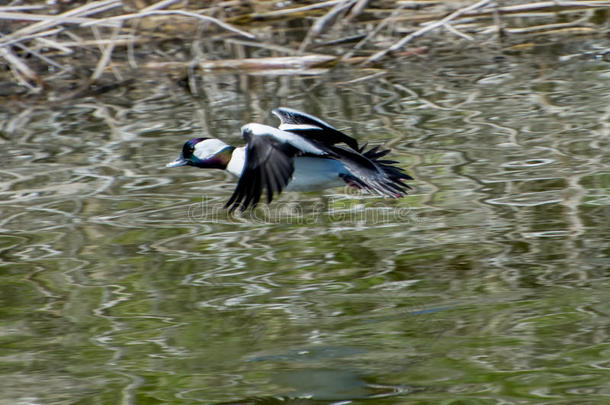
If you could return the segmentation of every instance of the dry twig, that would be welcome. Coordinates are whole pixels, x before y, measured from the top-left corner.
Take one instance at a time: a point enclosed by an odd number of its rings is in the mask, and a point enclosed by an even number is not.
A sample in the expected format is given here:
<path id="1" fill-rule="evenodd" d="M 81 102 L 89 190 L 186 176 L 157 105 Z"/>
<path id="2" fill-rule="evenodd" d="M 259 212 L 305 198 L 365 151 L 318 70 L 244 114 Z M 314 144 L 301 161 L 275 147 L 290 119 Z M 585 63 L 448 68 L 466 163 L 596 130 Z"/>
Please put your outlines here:
<path id="1" fill-rule="evenodd" d="M 300 46 L 299 51 L 303 52 L 309 45 L 313 39 L 321 34 L 331 26 L 337 19 L 339 15 L 353 6 L 356 0 L 345 0 L 337 4 L 328 12 L 323 16 L 317 19 L 312 25 Z"/>
<path id="2" fill-rule="evenodd" d="M 137 13 L 123 15 L 105 18 L 81 24 L 83 27 L 111 22 L 116 22 L 129 20 L 148 17 L 151 16 L 160 16 L 177 15 L 194 18 L 213 23 L 224 29 L 240 35 L 250 39 L 256 39 L 254 35 L 239 29 L 216 18 L 196 13 L 180 10 L 151 10 Z"/>
<path id="3" fill-rule="evenodd" d="M 423 35 L 428 32 L 445 25 L 460 16 L 470 11 L 475 10 L 488 4 L 493 0 L 482 0 L 469 6 L 457 10 L 440 20 L 430 24 L 428 24 L 422 28 L 404 37 L 390 47 L 386 49 L 376 53 L 367 60 L 366 63 L 374 62 L 379 60 L 389 53 L 398 50 L 411 41 L 416 38 Z"/>

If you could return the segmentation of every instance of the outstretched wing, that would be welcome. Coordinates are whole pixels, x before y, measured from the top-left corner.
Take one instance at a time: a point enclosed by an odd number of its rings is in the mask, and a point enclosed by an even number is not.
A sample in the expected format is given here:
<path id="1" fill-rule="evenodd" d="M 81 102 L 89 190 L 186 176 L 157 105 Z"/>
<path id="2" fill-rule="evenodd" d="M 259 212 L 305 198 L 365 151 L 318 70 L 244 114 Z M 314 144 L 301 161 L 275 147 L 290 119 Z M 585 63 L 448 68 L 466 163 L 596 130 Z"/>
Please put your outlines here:
<path id="1" fill-rule="evenodd" d="M 390 150 L 379 150 L 378 146 L 365 151 L 366 144 L 357 152 L 338 146 L 331 147 L 336 159 L 342 162 L 349 173 L 342 176 L 346 183 L 381 195 L 396 198 L 401 197 L 407 194 L 406 190 L 410 188 L 403 180 L 412 180 L 412 177 L 405 173 L 403 169 L 395 165 L 396 161 L 382 159 Z"/>
<path id="2" fill-rule="evenodd" d="M 280 119 L 281 123 L 279 129 L 297 134 L 307 139 L 315 141 L 325 146 L 331 146 L 338 143 L 344 143 L 354 150 L 359 150 L 357 141 L 353 138 L 339 131 L 327 123 L 316 117 L 296 110 L 284 107 L 278 107 L 271 112 Z"/>
<path id="3" fill-rule="evenodd" d="M 265 188 L 266 191 L 267 202 L 271 202 L 275 193 L 279 194 L 289 182 L 294 172 L 294 157 L 305 153 L 317 155 L 323 155 L 325 152 L 306 140 L 294 134 L 261 124 L 249 124 L 242 127 L 242 135 L 247 142 L 244 167 L 241 176 L 233 193 L 225 207 L 232 211 L 238 208 L 243 211 L 250 206 L 255 207 L 259 201 Z"/>

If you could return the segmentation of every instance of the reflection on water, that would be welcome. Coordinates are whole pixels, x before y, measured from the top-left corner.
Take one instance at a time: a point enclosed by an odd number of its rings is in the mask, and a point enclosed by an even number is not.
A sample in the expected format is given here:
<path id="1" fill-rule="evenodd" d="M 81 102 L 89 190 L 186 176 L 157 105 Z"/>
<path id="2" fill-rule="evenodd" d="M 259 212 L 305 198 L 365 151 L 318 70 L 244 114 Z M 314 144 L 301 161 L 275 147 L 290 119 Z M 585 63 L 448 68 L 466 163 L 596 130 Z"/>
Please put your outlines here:
<path id="1" fill-rule="evenodd" d="M 12 403 L 305 403 L 374 399 L 380 403 L 397 403 L 396 395 L 421 404 L 456 398 L 469 402 L 607 401 L 610 390 L 610 356 L 608 350 L 608 142 L 610 130 L 609 65 L 602 61 L 588 60 L 532 66 L 516 58 L 465 67 L 452 59 L 432 58 L 390 67 L 377 76 L 359 69 L 334 71 L 322 77 L 202 76 L 197 99 L 167 81 L 143 81 L 137 90 L 55 106 L 4 105 L 2 115 L 3 168 L 0 172 L 0 238 L 3 399 Z M 320 193 L 288 193 L 269 206 L 234 218 L 221 209 L 234 187 L 234 179 L 221 172 L 164 168 L 185 140 L 197 134 L 241 143 L 238 128 L 247 121 L 274 122 L 268 111 L 279 105 L 302 109 L 327 120 L 364 142 L 389 144 L 394 156 L 415 177 L 414 192 L 402 200 L 386 200 L 338 189 Z"/>

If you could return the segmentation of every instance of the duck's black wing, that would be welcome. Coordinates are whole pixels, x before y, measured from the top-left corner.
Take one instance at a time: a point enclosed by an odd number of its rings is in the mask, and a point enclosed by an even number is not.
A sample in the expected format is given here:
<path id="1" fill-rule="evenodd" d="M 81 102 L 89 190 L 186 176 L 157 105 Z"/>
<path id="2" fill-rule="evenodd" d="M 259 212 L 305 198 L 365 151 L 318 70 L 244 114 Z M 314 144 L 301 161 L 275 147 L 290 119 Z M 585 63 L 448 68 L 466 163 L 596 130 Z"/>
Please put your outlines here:
<path id="1" fill-rule="evenodd" d="M 403 169 L 395 165 L 396 161 L 382 159 L 390 150 L 380 150 L 378 146 L 365 151 L 366 145 L 359 147 L 355 139 L 339 131 L 327 123 L 316 117 L 290 108 L 282 107 L 273 110 L 273 114 L 280 118 L 281 122 L 280 129 L 294 133 L 314 143 L 326 151 L 329 155 L 343 163 L 349 173 L 343 176 L 346 183 L 381 195 L 393 197 L 400 197 L 406 195 L 406 190 L 410 188 L 404 181 L 413 179 Z M 349 148 L 343 147 L 338 143 L 345 143 Z"/>
<path id="2" fill-rule="evenodd" d="M 296 110 L 284 107 L 278 107 L 271 112 L 280 119 L 281 123 L 279 129 L 297 134 L 309 140 L 312 140 L 324 146 L 331 146 L 340 143 L 344 143 L 357 152 L 359 149 L 357 141 L 353 138 L 339 131 L 327 123 L 316 117 Z"/>
<path id="3" fill-rule="evenodd" d="M 266 188 L 267 202 L 271 202 L 274 194 L 279 194 L 289 182 L 294 172 L 294 157 L 302 154 L 325 155 L 326 152 L 307 140 L 297 135 L 261 124 L 249 124 L 242 127 L 242 135 L 247 142 L 244 168 L 234 192 L 225 206 L 232 212 L 238 208 L 243 211 L 250 206 L 255 207 L 259 201 L 264 189 Z"/>
<path id="4" fill-rule="evenodd" d="M 412 177 L 405 173 L 403 169 L 395 165 L 397 161 L 382 159 L 390 150 L 380 150 L 378 145 L 365 152 L 366 144 L 357 151 L 355 151 L 339 146 L 334 146 L 330 148 L 334 158 L 342 162 L 349 173 L 342 176 L 346 183 L 381 195 L 396 198 L 406 195 L 410 186 L 405 183 L 404 180 L 412 180 Z"/>

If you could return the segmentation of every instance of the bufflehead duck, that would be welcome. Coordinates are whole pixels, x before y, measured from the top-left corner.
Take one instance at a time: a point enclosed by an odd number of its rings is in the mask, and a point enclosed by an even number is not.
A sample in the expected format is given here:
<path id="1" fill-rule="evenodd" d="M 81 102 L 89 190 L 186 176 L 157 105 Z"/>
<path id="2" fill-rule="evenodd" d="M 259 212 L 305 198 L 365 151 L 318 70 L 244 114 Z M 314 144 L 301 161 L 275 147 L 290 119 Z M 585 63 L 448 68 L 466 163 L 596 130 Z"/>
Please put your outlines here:
<path id="1" fill-rule="evenodd" d="M 184 144 L 181 155 L 166 167 L 175 167 L 189 165 L 201 168 L 212 168 L 225 170 L 239 178 L 236 188 L 225 207 L 232 211 L 238 208 L 242 211 L 249 207 L 255 207 L 265 189 L 268 203 L 272 201 L 274 195 L 285 191 L 310 191 L 339 186 L 346 184 L 373 193 L 394 198 L 402 197 L 410 187 L 402 180 L 413 180 L 403 169 L 394 165 L 397 161 L 380 159 L 391 151 L 376 146 L 365 151 L 366 145 L 359 147 L 357 141 L 316 117 L 290 108 L 278 108 L 272 111 L 281 121 L 279 128 L 256 123 L 245 124 L 240 130 L 248 145 L 235 148 L 216 138 L 193 138 Z"/>

